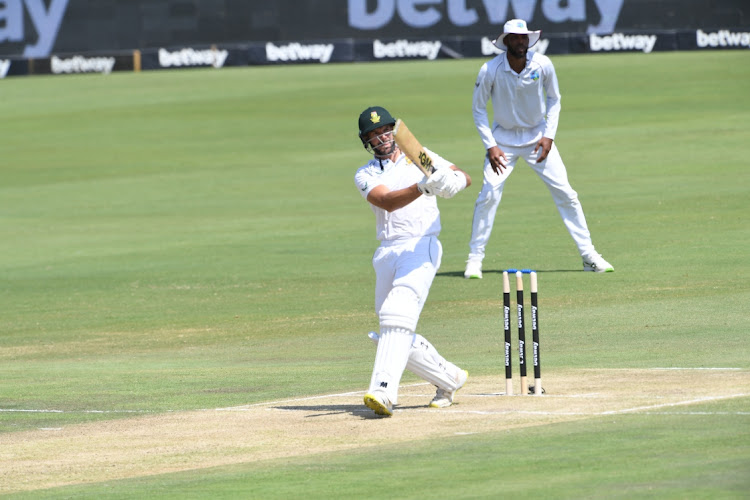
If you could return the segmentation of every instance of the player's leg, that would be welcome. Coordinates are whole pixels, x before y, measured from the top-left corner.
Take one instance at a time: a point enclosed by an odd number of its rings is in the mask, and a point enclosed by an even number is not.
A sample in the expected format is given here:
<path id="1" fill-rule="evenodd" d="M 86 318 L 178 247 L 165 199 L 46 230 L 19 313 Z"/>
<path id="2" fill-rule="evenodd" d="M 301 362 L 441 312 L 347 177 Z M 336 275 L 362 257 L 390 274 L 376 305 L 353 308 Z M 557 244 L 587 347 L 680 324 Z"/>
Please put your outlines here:
<path id="1" fill-rule="evenodd" d="M 395 267 L 397 258 L 397 254 L 392 247 L 385 246 L 381 246 L 376 249 L 372 259 L 372 263 L 375 273 L 376 280 L 375 287 L 375 311 L 377 315 L 382 307 L 383 303 L 393 287 L 393 283 L 395 275 Z"/>
<path id="2" fill-rule="evenodd" d="M 415 334 L 413 342 L 409 352 L 406 368 L 437 387 L 437 394 L 430 406 L 446 407 L 451 405 L 455 393 L 466 381 L 468 373 L 443 358 L 430 342 L 421 335 Z M 421 239 L 420 246 L 427 246 L 432 266 L 419 265 L 425 260 L 418 258 L 413 260 L 411 255 L 402 260 L 402 264 L 396 272 L 397 277 L 394 284 L 407 283 L 416 288 L 421 290 L 419 308 L 420 315 L 427 298 L 429 290 L 442 258 L 442 246 L 437 238 Z M 414 254 L 419 255 L 420 251 Z"/>
<path id="3" fill-rule="evenodd" d="M 409 351 L 409 357 L 405 368 L 438 388 L 437 393 L 429 405 L 435 407 L 447 407 L 451 405 L 456 391 L 464 385 L 468 377 L 468 372 L 445 359 L 429 341 L 421 335 L 415 333 L 414 340 Z M 379 339 L 379 334 L 370 331 L 369 336 L 377 346 Z"/>
<path id="4" fill-rule="evenodd" d="M 472 232 L 469 245 L 470 249 L 465 270 L 465 278 L 482 278 L 482 262 L 484 258 L 486 246 L 493 228 L 495 216 L 500 203 L 505 182 L 511 173 L 518 159 L 518 155 L 514 153 L 512 149 L 501 146 L 508 160 L 506 169 L 500 174 L 496 174 L 492 169 L 488 157 L 485 157 L 482 187 L 476 201 L 472 221 Z"/>
<path id="5" fill-rule="evenodd" d="M 399 384 L 408 359 L 410 346 L 413 342 L 414 335 L 412 329 L 395 326 L 387 326 L 388 319 L 400 322 L 407 315 L 408 304 L 411 299 L 409 290 L 402 287 L 396 287 L 384 304 L 384 313 L 386 317 L 386 323 L 381 322 L 380 338 L 377 349 L 369 389 L 363 400 L 366 405 L 380 415 L 392 415 L 393 405 L 397 404 Z"/>
<path id="6" fill-rule="evenodd" d="M 397 403 L 399 383 L 409 357 L 409 353 L 419 317 L 442 256 L 442 249 L 437 238 L 423 238 L 413 247 L 405 246 L 389 248 L 385 251 L 395 258 L 380 258 L 377 263 L 383 265 L 382 276 L 387 277 L 391 267 L 394 278 L 392 287 L 383 301 L 379 310 L 380 328 L 380 335 L 373 372 L 368 392 L 365 396 L 365 404 L 379 414 L 392 415 L 392 406 Z M 376 288 L 381 291 L 386 287 Z"/>
<path id="7" fill-rule="evenodd" d="M 364 399 L 365 404 L 379 414 L 386 415 L 392 415 L 392 406 L 397 404 L 397 392 L 391 391 L 390 398 L 384 387 L 380 387 L 382 382 L 386 387 L 393 384 L 392 377 L 388 375 L 393 369 L 388 362 L 387 356 L 391 350 L 400 351 L 399 347 L 390 342 L 377 349 L 369 390 Z M 398 254 L 392 246 L 380 246 L 374 253 L 372 262 L 376 277 L 375 294 L 375 311 L 379 315 L 392 291 Z M 395 372 L 401 373 L 396 365 Z M 381 380 L 377 377 L 386 378 L 388 380 Z"/>
<path id="8" fill-rule="evenodd" d="M 531 151 L 526 159 L 529 164 L 544 182 L 552 196 L 561 217 L 569 233 L 573 239 L 584 262 L 597 262 L 603 270 L 614 269 L 595 250 L 583 210 L 576 191 L 572 187 L 568 179 L 567 172 L 556 145 L 554 142 L 547 158 L 542 163 L 536 163 L 536 154 Z"/>

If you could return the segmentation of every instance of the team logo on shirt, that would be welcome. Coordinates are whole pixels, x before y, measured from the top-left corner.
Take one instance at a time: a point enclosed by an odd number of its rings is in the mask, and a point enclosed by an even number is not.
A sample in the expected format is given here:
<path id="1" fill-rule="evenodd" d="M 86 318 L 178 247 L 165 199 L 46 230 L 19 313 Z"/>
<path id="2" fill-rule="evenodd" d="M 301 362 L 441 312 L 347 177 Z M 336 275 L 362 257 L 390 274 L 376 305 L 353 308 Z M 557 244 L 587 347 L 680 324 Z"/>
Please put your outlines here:
<path id="1" fill-rule="evenodd" d="M 539 71 L 537 70 L 533 70 L 530 74 L 530 78 L 534 81 L 538 80 L 540 77 Z"/>
<path id="2" fill-rule="evenodd" d="M 371 118 L 370 118 L 372 123 L 378 123 L 380 122 L 381 118 L 377 113 L 376 111 L 372 111 L 371 114 Z"/>

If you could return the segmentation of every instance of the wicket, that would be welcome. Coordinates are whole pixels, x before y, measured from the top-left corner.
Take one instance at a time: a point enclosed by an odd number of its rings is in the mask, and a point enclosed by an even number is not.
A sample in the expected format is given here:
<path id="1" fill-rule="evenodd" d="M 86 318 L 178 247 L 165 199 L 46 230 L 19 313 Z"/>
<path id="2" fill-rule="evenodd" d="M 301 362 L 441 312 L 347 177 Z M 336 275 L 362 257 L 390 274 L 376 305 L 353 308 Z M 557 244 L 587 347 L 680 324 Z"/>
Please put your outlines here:
<path id="1" fill-rule="evenodd" d="M 539 341 L 538 294 L 537 273 L 532 270 L 521 270 L 510 269 L 503 272 L 503 311 L 504 333 L 504 348 L 506 387 L 506 395 L 513 395 L 511 349 L 510 290 L 509 272 L 515 272 L 516 278 L 516 295 L 519 363 L 519 368 L 521 383 L 521 394 L 525 396 L 529 392 L 528 388 L 526 362 L 526 342 L 525 335 L 523 274 L 530 274 L 531 309 L 532 331 L 532 358 L 535 382 L 534 395 L 542 395 Z"/>

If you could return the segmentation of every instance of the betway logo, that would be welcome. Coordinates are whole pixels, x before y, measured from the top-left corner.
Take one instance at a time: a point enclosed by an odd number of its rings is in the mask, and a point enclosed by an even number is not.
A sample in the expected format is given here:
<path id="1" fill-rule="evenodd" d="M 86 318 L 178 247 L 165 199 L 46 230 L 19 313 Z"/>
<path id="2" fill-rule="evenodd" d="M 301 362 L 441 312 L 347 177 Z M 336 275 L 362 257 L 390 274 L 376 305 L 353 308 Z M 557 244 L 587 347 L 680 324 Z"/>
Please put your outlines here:
<path id="1" fill-rule="evenodd" d="M 51 59 L 51 70 L 53 74 L 90 73 L 98 73 L 109 74 L 113 69 L 115 62 L 115 57 L 92 57 L 74 56 L 70 58 L 64 59 L 53 56 Z"/>
<path id="2" fill-rule="evenodd" d="M 487 56 L 500 54 L 503 51 L 493 44 L 492 40 L 484 36 L 481 40 L 481 49 L 482 55 Z M 540 39 L 530 50 L 540 54 L 544 55 L 549 45 L 549 39 Z"/>
<path id="3" fill-rule="evenodd" d="M 11 61 L 9 60 L 0 59 L 0 79 L 4 78 L 6 77 L 9 70 L 10 69 Z"/>
<path id="4" fill-rule="evenodd" d="M 27 44 L 24 49 L 23 56 L 29 58 L 43 58 L 49 56 L 55 41 L 68 4 L 68 0 L 1 0 L 0 5 L 0 44 L 7 41 L 18 42 L 33 40 L 37 41 L 35 45 Z M 24 32 L 27 26 L 33 26 L 37 34 Z M 24 18 L 25 11 L 31 21 L 30 25 L 26 24 Z"/>
<path id="5" fill-rule="evenodd" d="M 373 54 L 376 59 L 392 58 L 419 57 L 434 60 L 437 56 L 442 45 L 440 41 L 426 41 L 410 42 L 406 40 L 400 40 L 390 43 L 384 43 L 376 39 L 373 43 Z"/>
<path id="6" fill-rule="evenodd" d="M 269 42 L 266 45 L 266 57 L 269 62 L 286 61 L 304 61 L 317 60 L 322 63 L 329 63 L 334 50 L 334 44 L 311 44 L 305 45 L 298 43 L 293 43 L 282 46 L 277 46 Z"/>
<path id="7" fill-rule="evenodd" d="M 588 20 L 600 20 L 598 25 L 589 25 L 586 33 L 612 33 L 625 0 L 593 0 L 598 12 L 591 12 L 590 6 L 592 0 L 509 0 L 440 0 L 347 0 L 348 22 L 350 27 L 363 30 L 377 30 L 391 23 L 396 15 L 406 25 L 413 28 L 426 29 L 446 20 L 455 27 L 465 27 L 474 25 L 480 22 L 501 26 L 509 19 L 516 18 L 532 20 L 538 9 L 546 20 L 552 23 L 581 22 Z M 484 11 L 466 5 L 478 6 L 481 2 Z M 512 15 L 508 9 L 512 5 Z"/>
<path id="8" fill-rule="evenodd" d="M 734 33 L 727 30 L 722 30 L 712 33 L 706 33 L 699 29 L 696 33 L 696 39 L 698 47 L 702 48 L 709 47 L 715 48 L 718 47 L 738 47 L 736 46 L 750 47 L 750 33 L 744 32 L 740 32 Z"/>
<path id="9" fill-rule="evenodd" d="M 610 51 L 639 50 L 649 54 L 652 50 L 657 40 L 657 35 L 627 35 L 617 33 L 607 36 L 598 36 L 594 34 L 590 34 L 590 51 Z"/>
<path id="10" fill-rule="evenodd" d="M 164 68 L 175 67 L 208 66 L 212 66 L 216 68 L 222 68 L 228 55 L 228 51 L 224 50 L 211 49 L 203 50 L 195 50 L 191 48 L 182 49 L 178 51 L 171 52 L 161 47 L 158 53 L 159 65 Z"/>

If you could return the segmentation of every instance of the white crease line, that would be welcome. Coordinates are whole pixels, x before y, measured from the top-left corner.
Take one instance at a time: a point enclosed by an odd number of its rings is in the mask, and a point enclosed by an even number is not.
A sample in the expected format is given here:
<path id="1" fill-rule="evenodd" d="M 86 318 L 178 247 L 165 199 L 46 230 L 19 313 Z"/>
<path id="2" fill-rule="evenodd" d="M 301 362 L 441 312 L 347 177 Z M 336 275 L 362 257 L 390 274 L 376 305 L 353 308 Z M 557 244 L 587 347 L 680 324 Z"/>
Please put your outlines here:
<path id="1" fill-rule="evenodd" d="M 592 416 L 599 415 L 599 413 L 575 412 L 555 412 L 539 411 L 517 410 L 470 410 L 444 409 L 443 411 L 453 414 L 455 413 L 481 415 L 497 415 L 518 414 L 531 415 L 554 416 Z M 417 409 L 417 411 L 435 414 L 439 412 L 434 409 Z M 394 412 L 410 411 L 416 411 L 414 410 L 401 410 L 395 409 Z"/>
<path id="2" fill-rule="evenodd" d="M 232 407 L 216 408 L 215 411 L 240 411 L 247 410 L 258 407 L 269 406 L 316 400 L 321 399 L 344 397 L 350 397 L 356 395 L 364 395 L 365 391 L 358 391 L 356 392 L 334 394 L 292 399 L 290 400 L 284 400 L 269 402 L 264 402 L 247 405 L 236 406 Z"/>
<path id="3" fill-rule="evenodd" d="M 653 371 L 676 370 L 686 370 L 684 371 L 697 370 L 722 371 L 743 371 L 743 368 L 735 367 L 653 367 L 649 368 L 605 368 L 601 369 L 591 368 L 583 369 L 586 370 L 597 371 L 601 370 L 616 371 Z"/>
<path id="4" fill-rule="evenodd" d="M 0 413 L 44 413 L 77 414 L 150 414 L 195 411 L 246 411 L 253 408 L 308 401 L 330 398 L 340 398 L 358 395 L 364 395 L 366 391 L 356 391 L 352 392 L 313 396 L 292 399 L 258 403 L 231 407 L 174 410 L 64 410 L 48 409 L 44 410 L 34 409 L 0 409 Z M 750 394 L 743 393 L 725 396 L 702 398 L 688 401 L 610 411 L 611 412 L 585 414 L 581 413 L 572 413 L 569 415 L 602 415 L 641 411 L 639 410 L 692 404 L 701 402 L 749 396 Z M 584 394 L 562 395 L 546 394 L 539 397 L 544 399 L 557 398 L 591 398 L 604 397 L 599 393 L 586 393 Z M 466 394 L 462 396 L 487 397 L 496 397 L 501 396 L 505 397 L 505 392 L 486 394 Z M 431 385 L 425 382 L 400 386 L 404 388 Z M 568 413 L 540 412 L 527 412 L 532 413 L 554 415 L 565 415 Z M 717 370 L 742 370 L 739 368 L 717 368 Z M 468 413 L 490 414 L 498 412 L 469 412 Z M 421 397 L 418 395 L 403 395 L 407 397 Z M 526 395 L 530 399 L 534 399 L 534 395 Z M 518 394 L 511 397 L 518 397 L 523 395 Z M 663 368 L 652 368 L 657 371 Z M 421 395 L 425 397 L 430 395 Z"/>
<path id="5" fill-rule="evenodd" d="M 616 411 L 608 412 L 551 412 L 539 411 L 517 410 L 469 410 L 445 409 L 441 411 L 453 414 L 458 413 L 476 415 L 506 415 L 511 414 L 526 415 L 549 416 L 577 416 L 588 417 L 601 416 L 607 414 L 616 414 Z M 732 415 L 740 415 L 738 416 L 750 415 L 750 412 L 737 411 L 739 412 L 648 412 L 638 413 L 644 415 L 703 415 L 707 416 Z M 408 410 L 404 410 L 394 409 L 394 413 L 418 411 L 426 413 L 439 413 L 435 410 L 424 409 Z"/>
<path id="6" fill-rule="evenodd" d="M 709 416 L 724 415 L 750 415 L 750 412 L 739 411 L 737 412 L 644 412 L 640 414 L 647 415 L 705 415 Z"/>
<path id="7" fill-rule="evenodd" d="M 264 402 L 247 405 L 243 405 L 231 407 L 217 408 L 214 410 L 219 411 L 228 411 L 249 409 L 254 407 L 267 406 L 292 403 L 304 401 L 309 401 L 319 399 L 331 398 L 348 397 L 359 395 L 364 395 L 367 391 L 354 391 L 354 392 L 330 394 L 314 396 L 269 402 Z M 431 384 L 425 382 L 423 383 L 418 383 L 399 386 L 402 388 L 423 386 Z"/>
<path id="8" fill-rule="evenodd" d="M 48 413 L 71 414 L 71 413 L 78 414 L 106 414 L 129 413 L 137 414 L 144 413 L 161 413 L 160 411 L 152 410 L 64 410 L 46 409 L 48 410 L 40 409 L 0 409 L 0 412 L 13 413 Z M 166 410 L 163 412 L 170 412 L 176 410 Z"/>
<path id="9" fill-rule="evenodd" d="M 650 370 L 703 370 L 726 371 L 742 371 L 744 368 L 734 367 L 674 367 L 656 367 L 654 368 L 650 368 Z"/>
<path id="10" fill-rule="evenodd" d="M 215 411 L 246 411 L 253 408 L 278 405 L 323 399 L 349 397 L 359 395 L 364 395 L 367 391 L 357 391 L 353 392 L 324 395 L 270 402 L 263 402 L 254 404 L 220 408 L 216 408 Z M 543 398 L 590 398 L 603 397 L 598 393 L 587 393 L 589 394 L 571 395 L 544 395 Z M 469 396 L 470 397 L 492 397 L 505 396 L 505 393 L 494 393 L 490 394 L 465 394 L 461 397 Z M 429 397 L 434 394 L 403 394 L 401 398 L 422 397 Z M 400 387 L 414 387 L 426 385 L 432 385 L 428 383 L 418 383 Z M 534 395 L 528 395 L 529 399 L 533 399 Z M 520 394 L 511 397 L 520 397 Z M 203 411 L 211 411 L 209 410 L 200 410 Z"/>
<path id="11" fill-rule="evenodd" d="M 546 393 L 539 397 L 544 399 L 555 398 L 593 398 L 606 397 L 599 393 L 569 394 L 571 395 L 559 395 Z M 459 394 L 459 397 L 478 397 L 482 398 L 487 397 L 498 397 L 500 396 L 505 397 L 507 396 L 505 392 L 501 392 L 497 393 L 474 394 L 466 393 Z M 529 394 L 524 396 L 532 400 L 535 396 L 535 394 Z M 521 394 L 514 394 L 509 397 L 525 397 Z"/>
<path id="12" fill-rule="evenodd" d="M 750 396 L 748 393 L 742 393 L 733 395 L 706 397 L 673 403 L 667 403 L 656 405 L 637 407 L 619 410 L 615 410 L 599 413 L 602 415 L 618 414 L 632 412 L 639 412 L 645 410 L 650 410 L 658 408 L 680 406 L 721 400 L 726 399 L 730 399 Z"/>

